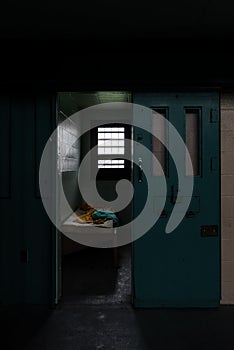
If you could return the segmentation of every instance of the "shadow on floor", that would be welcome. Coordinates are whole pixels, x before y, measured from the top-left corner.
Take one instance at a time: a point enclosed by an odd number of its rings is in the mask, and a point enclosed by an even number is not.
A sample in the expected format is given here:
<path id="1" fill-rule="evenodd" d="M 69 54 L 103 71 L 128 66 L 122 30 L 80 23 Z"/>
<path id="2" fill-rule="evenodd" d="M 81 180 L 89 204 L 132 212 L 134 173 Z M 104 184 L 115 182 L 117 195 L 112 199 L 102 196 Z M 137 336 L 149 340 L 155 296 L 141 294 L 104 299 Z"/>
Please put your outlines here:
<path id="1" fill-rule="evenodd" d="M 26 349 L 28 345 L 37 335 L 45 326 L 52 315 L 53 311 L 48 308 L 48 306 L 40 306 L 18 305 L 5 305 L 0 307 L 1 340 L 2 346 L 4 343 L 4 348 L 12 350 L 15 349 Z"/>
<path id="2" fill-rule="evenodd" d="M 103 250 L 92 248 L 86 248 L 85 250 L 67 255 L 63 257 L 63 297 L 74 295 L 91 295 L 110 294 L 114 293 L 117 276 L 117 270 L 113 266 L 113 256 L 112 249 L 101 249 Z"/>
<path id="3" fill-rule="evenodd" d="M 105 304 L 130 303 L 131 299 L 131 245 L 118 248 L 118 268 L 114 267 L 113 249 L 106 249 L 88 248 L 79 252 L 73 253 L 68 255 L 63 258 L 62 269 L 63 282 L 62 283 L 62 303 L 88 304 L 91 305 Z"/>
<path id="4" fill-rule="evenodd" d="M 106 305 L 97 306 L 91 305 L 77 305 L 65 304 L 60 308 L 49 313 L 39 307 L 30 309 L 13 310 L 5 315 L 1 329 L 1 342 L 7 341 L 4 347 L 11 350 L 18 349 L 41 350 L 92 350 L 96 349 L 117 350 L 163 350 L 167 349 L 184 350 L 192 349 L 211 350 L 234 350 L 234 307 L 221 307 L 215 310 L 197 309 L 134 309 L 126 305 L 122 306 Z"/>

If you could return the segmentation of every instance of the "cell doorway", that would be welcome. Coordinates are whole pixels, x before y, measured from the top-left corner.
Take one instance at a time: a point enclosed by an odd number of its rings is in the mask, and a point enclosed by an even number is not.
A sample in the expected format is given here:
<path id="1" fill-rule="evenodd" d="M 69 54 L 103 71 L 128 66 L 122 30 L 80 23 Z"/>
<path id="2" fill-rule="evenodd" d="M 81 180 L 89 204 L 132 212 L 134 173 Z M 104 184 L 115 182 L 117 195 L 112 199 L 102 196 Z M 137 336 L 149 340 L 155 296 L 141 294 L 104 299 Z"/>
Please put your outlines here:
<path id="1" fill-rule="evenodd" d="M 121 179 L 125 178 L 131 181 L 132 177 L 131 162 L 124 160 L 123 156 L 133 151 L 126 144 L 125 139 L 131 140 L 132 130 L 130 124 L 122 124 L 119 120 L 109 125 L 107 120 L 102 127 L 95 127 L 95 120 L 90 121 L 89 130 L 80 137 L 78 135 L 86 120 L 81 116 L 79 123 L 75 125 L 70 117 L 76 113 L 94 105 L 112 102 L 131 102 L 132 97 L 129 92 L 103 92 L 62 92 L 58 93 L 57 107 L 58 141 L 57 153 L 59 170 L 58 175 L 61 179 L 65 196 L 74 213 L 72 217 L 66 214 L 66 206 L 58 192 L 58 204 L 62 214 L 61 220 L 67 225 L 65 234 L 58 231 L 57 250 L 57 297 L 62 303 L 95 304 L 129 304 L 132 300 L 132 263 L 132 245 L 128 244 L 124 246 L 107 248 L 96 248 L 80 243 L 73 239 L 77 231 L 81 234 L 90 235 L 96 230 L 108 232 L 109 228 L 103 227 L 112 220 L 104 220 L 100 224 L 92 219 L 93 210 L 105 209 L 111 211 L 112 208 L 100 208 L 99 203 L 88 203 L 83 197 L 78 184 L 78 177 L 80 164 L 92 147 L 97 146 L 97 151 L 92 160 L 87 174 L 97 173 L 96 182 L 98 192 L 105 201 L 113 201 L 116 196 L 116 183 Z M 113 230 L 119 224 L 131 223 L 132 217 L 132 202 L 123 210 L 115 214 L 119 222 L 112 221 Z M 115 160 L 108 159 L 113 155 L 117 156 Z"/>

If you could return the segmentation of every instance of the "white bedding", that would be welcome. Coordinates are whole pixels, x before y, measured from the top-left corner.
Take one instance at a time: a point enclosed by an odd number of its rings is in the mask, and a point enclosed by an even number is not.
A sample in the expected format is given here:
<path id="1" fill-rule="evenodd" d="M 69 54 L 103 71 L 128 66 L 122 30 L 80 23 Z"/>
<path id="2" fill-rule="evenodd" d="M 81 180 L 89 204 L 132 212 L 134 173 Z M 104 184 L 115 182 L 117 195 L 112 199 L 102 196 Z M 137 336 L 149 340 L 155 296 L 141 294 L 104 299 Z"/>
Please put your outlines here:
<path id="1" fill-rule="evenodd" d="M 79 234 L 85 233 L 83 234 L 96 233 L 101 233 L 105 234 L 109 233 L 115 233 L 116 228 L 113 228 L 113 220 L 108 220 L 103 223 L 104 224 L 84 223 L 80 223 L 76 221 L 78 215 L 74 212 L 69 218 L 62 223 L 61 227 L 61 231 L 68 234 L 74 234 L 81 233 Z"/>

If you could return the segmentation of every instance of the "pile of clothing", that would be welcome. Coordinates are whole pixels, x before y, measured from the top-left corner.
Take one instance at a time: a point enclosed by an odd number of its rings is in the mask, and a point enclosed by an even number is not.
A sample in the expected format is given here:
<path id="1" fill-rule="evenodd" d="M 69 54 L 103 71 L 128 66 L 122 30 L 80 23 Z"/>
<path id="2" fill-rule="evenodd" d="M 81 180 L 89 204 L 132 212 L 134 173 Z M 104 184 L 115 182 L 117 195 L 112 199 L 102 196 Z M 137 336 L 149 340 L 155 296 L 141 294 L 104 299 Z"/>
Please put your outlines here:
<path id="1" fill-rule="evenodd" d="M 106 221 L 108 220 L 112 220 L 113 222 L 113 226 L 118 226 L 119 224 L 119 220 L 115 213 L 112 210 L 103 208 L 95 208 L 86 203 L 85 203 L 81 205 L 80 210 L 83 214 L 77 217 L 76 221 L 82 223 L 87 223 L 102 224 Z"/>

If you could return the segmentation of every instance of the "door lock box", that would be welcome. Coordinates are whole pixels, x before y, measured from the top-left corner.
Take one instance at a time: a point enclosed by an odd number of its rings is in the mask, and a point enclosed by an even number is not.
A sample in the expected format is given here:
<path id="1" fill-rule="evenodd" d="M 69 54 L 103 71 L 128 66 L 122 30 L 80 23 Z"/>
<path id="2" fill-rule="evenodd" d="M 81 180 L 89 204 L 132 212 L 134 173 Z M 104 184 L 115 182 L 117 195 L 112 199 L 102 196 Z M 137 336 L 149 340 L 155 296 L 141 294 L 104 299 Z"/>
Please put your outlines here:
<path id="1" fill-rule="evenodd" d="M 205 226 L 201 226 L 201 236 L 204 237 L 213 237 L 218 236 L 218 226 L 216 225 L 203 225 Z"/>

